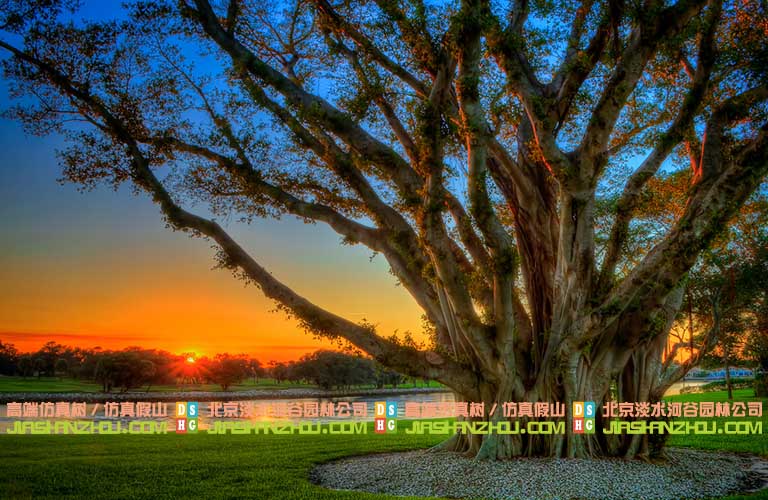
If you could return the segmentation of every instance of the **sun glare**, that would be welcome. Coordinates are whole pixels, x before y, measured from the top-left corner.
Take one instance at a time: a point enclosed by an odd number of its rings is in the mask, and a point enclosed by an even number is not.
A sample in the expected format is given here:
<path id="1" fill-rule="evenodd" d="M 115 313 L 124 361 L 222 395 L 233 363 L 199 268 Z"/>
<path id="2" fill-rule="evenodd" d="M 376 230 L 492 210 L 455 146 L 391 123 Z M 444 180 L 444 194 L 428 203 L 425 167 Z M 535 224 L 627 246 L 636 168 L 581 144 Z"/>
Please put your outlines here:
<path id="1" fill-rule="evenodd" d="M 195 359 L 193 356 L 190 356 L 185 360 L 189 363 L 195 363 L 196 360 Z"/>

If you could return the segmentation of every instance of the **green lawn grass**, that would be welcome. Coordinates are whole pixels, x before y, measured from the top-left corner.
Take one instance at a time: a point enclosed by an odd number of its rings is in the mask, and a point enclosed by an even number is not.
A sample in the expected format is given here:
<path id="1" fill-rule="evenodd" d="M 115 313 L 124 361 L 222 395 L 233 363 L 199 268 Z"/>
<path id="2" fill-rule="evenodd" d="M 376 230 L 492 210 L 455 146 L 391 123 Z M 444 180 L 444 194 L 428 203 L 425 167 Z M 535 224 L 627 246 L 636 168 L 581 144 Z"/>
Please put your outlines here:
<path id="1" fill-rule="evenodd" d="M 19 377 L 2 376 L 0 379 L 0 392 L 48 392 L 52 393 L 61 392 L 98 392 L 101 388 L 101 386 L 92 382 L 66 378 L 62 379 L 49 377 L 34 378 L 30 377 L 25 378 Z"/>
<path id="2" fill-rule="evenodd" d="M 671 436 L 669 446 L 689 447 L 716 450 L 726 450 L 736 452 L 752 453 L 768 457 L 768 436 L 764 435 L 701 435 Z M 727 401 L 727 391 L 672 396 L 667 399 L 678 401 Z M 734 401 L 760 401 L 752 396 L 755 392 L 751 389 L 734 390 Z M 764 408 L 763 427 L 763 432 L 768 434 L 768 415 L 764 414 L 768 411 L 768 404 L 764 398 L 763 403 Z M 724 423 L 726 419 L 712 419 Z"/>
<path id="3" fill-rule="evenodd" d="M 210 435 L 204 434 L 146 436 L 0 436 L 0 499 L 33 498 L 59 499 L 74 498 L 257 498 L 316 499 L 395 498 L 386 496 L 335 492 L 312 485 L 307 478 L 313 464 L 349 455 L 426 447 L 439 441 L 438 436 L 371 435 L 341 436 Z"/>
<path id="4" fill-rule="evenodd" d="M 392 499 L 400 497 L 325 490 L 310 483 L 307 475 L 314 464 L 350 455 L 423 448 L 441 441 L 441 436 L 378 435 L 370 433 L 366 435 L 344 436 L 209 435 L 109 436 L 0 436 L 0 498 L 39 498 L 56 499 L 79 498 L 252 498 L 315 499 Z M 766 455 L 766 436 L 720 436 L 674 437 L 671 445 L 755 453 Z M 724 400 L 724 392 L 673 397 L 682 400 Z M 728 500 L 768 499 L 768 492 L 755 495 L 728 497 Z M 742 400 L 749 399 L 752 391 L 737 391 L 736 398 Z"/>
<path id="5" fill-rule="evenodd" d="M 49 393 L 82 392 L 92 393 L 101 391 L 101 385 L 91 381 L 66 378 L 43 377 L 39 378 L 34 377 L 0 376 L 0 393 L 17 392 L 44 392 Z M 280 383 L 273 379 L 261 378 L 256 381 L 249 379 L 230 387 L 228 391 L 240 391 L 260 389 L 279 390 L 297 388 L 312 389 L 318 386 L 304 383 L 284 381 Z M 221 391 L 221 386 L 213 384 L 162 385 L 150 387 L 150 392 L 197 391 L 216 392 Z M 437 382 L 432 381 L 427 384 L 422 382 L 401 384 L 397 388 L 404 389 L 419 387 L 431 387 L 436 388 L 443 387 Z M 144 392 L 147 387 L 143 387 L 130 392 Z M 365 386 L 360 388 L 371 388 L 371 386 Z M 357 387 L 353 389 L 361 389 Z"/>

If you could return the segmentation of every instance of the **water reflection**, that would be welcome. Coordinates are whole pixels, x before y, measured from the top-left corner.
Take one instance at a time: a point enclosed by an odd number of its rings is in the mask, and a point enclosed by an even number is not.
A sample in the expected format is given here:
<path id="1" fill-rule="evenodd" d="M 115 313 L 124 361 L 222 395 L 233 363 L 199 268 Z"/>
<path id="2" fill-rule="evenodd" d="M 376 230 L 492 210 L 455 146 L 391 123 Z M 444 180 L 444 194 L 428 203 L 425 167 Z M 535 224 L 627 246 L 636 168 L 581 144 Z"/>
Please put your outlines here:
<path id="1" fill-rule="evenodd" d="M 200 401 L 199 416 L 200 429 L 204 430 L 210 428 L 210 423 L 215 420 L 230 421 L 250 420 L 255 422 L 270 421 L 290 423 L 311 422 L 324 424 L 341 421 L 352 422 L 368 422 L 374 419 L 374 403 L 382 401 L 397 403 L 397 419 L 405 419 L 405 403 L 429 404 L 451 403 L 455 400 L 452 392 L 430 392 L 393 395 L 358 396 L 331 398 L 307 398 L 252 400 L 236 402 L 252 405 L 254 409 L 258 409 L 257 414 L 249 418 L 211 417 L 209 410 L 210 402 Z M 302 407 L 306 404 L 315 404 L 319 406 L 341 402 L 352 404 L 366 403 L 366 416 L 328 416 L 291 418 L 286 416 L 275 416 L 275 408 L 288 404 Z M 132 420 L 142 420 L 167 421 L 170 430 L 175 427 L 175 403 L 166 402 L 167 416 L 150 418 L 104 417 L 104 404 L 86 404 L 86 417 L 77 420 L 103 421 L 107 420 L 125 422 Z M 23 421 L 40 420 L 54 420 L 46 417 L 7 417 L 7 405 L 0 403 L 0 433 L 6 434 L 11 422 L 19 420 Z M 674 385 L 666 395 L 678 394 L 683 386 L 699 385 L 697 383 L 685 382 Z"/>
<path id="2" fill-rule="evenodd" d="M 209 428 L 212 421 L 234 421 L 243 420 L 294 423 L 310 421 L 323 424 L 340 421 L 353 422 L 369 422 L 373 420 L 375 412 L 374 407 L 375 403 L 384 401 L 397 404 L 398 419 L 405 419 L 405 403 L 429 403 L 438 404 L 455 402 L 452 392 L 432 392 L 394 395 L 357 396 L 333 398 L 312 398 L 278 399 L 238 401 L 259 410 L 251 418 L 211 417 L 209 409 L 210 402 L 199 401 L 199 422 L 201 431 Z M 320 407 L 329 403 L 339 403 L 346 402 L 350 405 L 364 403 L 366 407 L 366 416 L 329 416 L 292 418 L 285 416 L 274 416 L 274 409 L 286 405 L 297 405 L 303 408 L 305 404 L 316 405 Z M 174 429 L 175 419 L 175 403 L 166 403 L 167 417 L 138 418 L 124 417 L 104 417 L 104 404 L 86 404 L 86 417 L 77 420 L 103 421 L 107 420 L 125 422 L 132 420 L 142 420 L 167 421 L 170 429 Z M 7 417 L 7 405 L 3 404 L 0 408 L 0 433 L 5 434 L 13 421 L 56 420 L 49 417 Z"/>

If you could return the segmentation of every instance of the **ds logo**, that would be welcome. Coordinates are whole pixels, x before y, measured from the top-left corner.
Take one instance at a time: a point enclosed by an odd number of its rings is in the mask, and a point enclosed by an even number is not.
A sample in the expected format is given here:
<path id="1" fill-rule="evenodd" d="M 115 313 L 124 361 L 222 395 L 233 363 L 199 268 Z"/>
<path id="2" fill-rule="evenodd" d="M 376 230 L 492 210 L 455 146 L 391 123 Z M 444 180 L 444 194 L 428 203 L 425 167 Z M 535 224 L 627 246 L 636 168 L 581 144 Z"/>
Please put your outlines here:
<path id="1" fill-rule="evenodd" d="M 175 414 L 176 418 L 176 433 L 197 433 L 198 429 L 199 402 L 177 402 Z"/>
<path id="2" fill-rule="evenodd" d="M 397 403 L 393 402 L 374 402 L 374 432 L 380 434 L 397 432 L 396 431 Z"/>
<path id="3" fill-rule="evenodd" d="M 595 422 L 596 406 L 594 402 L 590 401 L 575 401 L 573 404 L 573 432 L 577 434 L 593 434 L 595 431 Z"/>

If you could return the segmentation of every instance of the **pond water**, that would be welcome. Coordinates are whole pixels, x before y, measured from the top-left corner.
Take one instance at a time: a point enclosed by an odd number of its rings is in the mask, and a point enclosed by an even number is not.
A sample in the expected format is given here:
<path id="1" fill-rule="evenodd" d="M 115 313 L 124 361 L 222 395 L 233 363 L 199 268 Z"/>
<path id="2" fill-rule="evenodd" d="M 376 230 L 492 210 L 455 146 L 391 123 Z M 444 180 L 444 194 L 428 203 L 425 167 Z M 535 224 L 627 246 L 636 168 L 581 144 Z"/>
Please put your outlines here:
<path id="1" fill-rule="evenodd" d="M 373 420 L 375 412 L 374 405 L 378 402 L 396 403 L 398 419 L 405 418 L 405 403 L 450 403 L 455 401 L 453 394 L 449 392 L 431 392 L 393 395 L 358 396 L 331 398 L 303 398 L 248 400 L 235 402 L 238 408 L 242 406 L 252 409 L 252 414 L 238 417 L 226 416 L 226 402 L 221 402 L 216 416 L 211 416 L 211 406 L 218 403 L 199 401 L 200 430 L 209 428 L 212 421 L 271 421 L 288 423 L 309 422 L 326 424 L 332 422 L 369 422 Z M 147 418 L 115 417 L 106 417 L 104 404 L 86 404 L 86 416 L 76 419 L 98 422 L 107 420 L 125 422 L 133 420 L 167 421 L 172 429 L 175 424 L 175 402 L 159 402 L 150 405 L 165 405 L 166 415 Z M 305 416 L 293 417 L 287 416 L 286 405 L 294 408 L 315 407 L 327 407 L 328 403 L 333 403 L 335 408 L 344 407 L 349 408 L 349 416 L 329 416 L 325 415 L 309 417 Z M 8 405 L 2 404 L 0 408 L 0 433 L 6 433 L 16 421 L 66 420 L 65 418 L 8 416 Z M 353 416 L 351 408 L 358 408 L 357 414 Z M 363 404 L 366 412 L 360 412 Z"/>
<path id="2" fill-rule="evenodd" d="M 681 390 L 685 388 L 691 388 L 700 386 L 708 383 L 711 381 L 692 380 L 694 381 L 683 381 L 673 384 L 664 395 L 669 396 L 681 394 Z"/>
<path id="3" fill-rule="evenodd" d="M 216 417 L 211 416 L 211 405 L 217 404 L 212 402 L 199 401 L 200 429 L 204 430 L 210 427 L 213 421 L 233 422 L 246 420 L 253 421 L 272 421 L 286 423 L 310 422 L 325 424 L 333 422 L 369 422 L 374 419 L 375 403 L 383 401 L 397 404 L 397 419 L 404 419 L 406 403 L 431 404 L 450 403 L 455 401 L 452 392 L 432 392 L 391 395 L 358 396 L 331 398 L 305 398 L 250 400 L 236 402 L 238 407 L 242 404 L 253 411 L 251 415 L 233 417 L 226 415 L 226 403 L 222 402 Z M 172 430 L 175 425 L 175 402 L 151 403 L 165 405 L 166 416 L 157 416 L 144 419 L 127 417 L 105 417 L 104 412 L 104 404 L 95 405 L 90 403 L 86 405 L 86 416 L 77 420 L 87 420 L 95 422 L 141 420 L 166 421 Z M 316 416 L 290 416 L 285 407 L 327 407 L 328 403 L 333 403 L 335 408 L 339 408 L 339 403 L 349 403 L 341 406 L 349 408 L 349 415 L 341 416 L 330 416 L 323 414 Z M 67 420 L 64 418 L 55 419 L 48 417 L 8 417 L 7 404 L 0 404 L 0 433 L 7 433 L 15 421 L 46 420 Z M 681 388 L 698 385 L 704 382 L 694 381 L 675 383 L 666 395 L 679 394 Z M 365 412 L 360 412 L 361 404 L 365 404 Z M 353 415 L 352 408 L 356 408 L 357 412 Z"/>

